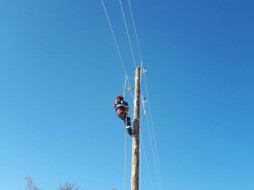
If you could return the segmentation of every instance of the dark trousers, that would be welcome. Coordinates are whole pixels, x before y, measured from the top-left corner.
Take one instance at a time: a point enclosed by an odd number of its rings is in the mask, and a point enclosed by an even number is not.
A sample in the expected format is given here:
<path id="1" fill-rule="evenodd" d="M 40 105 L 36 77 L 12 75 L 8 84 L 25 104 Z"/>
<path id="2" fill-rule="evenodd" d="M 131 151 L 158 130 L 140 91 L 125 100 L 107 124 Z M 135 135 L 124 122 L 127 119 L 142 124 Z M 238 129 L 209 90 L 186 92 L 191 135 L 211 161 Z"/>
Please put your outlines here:
<path id="1" fill-rule="evenodd" d="M 128 115 L 124 112 L 120 113 L 118 115 L 121 119 L 122 120 L 124 121 L 126 127 L 127 126 L 131 126 L 131 120 Z"/>

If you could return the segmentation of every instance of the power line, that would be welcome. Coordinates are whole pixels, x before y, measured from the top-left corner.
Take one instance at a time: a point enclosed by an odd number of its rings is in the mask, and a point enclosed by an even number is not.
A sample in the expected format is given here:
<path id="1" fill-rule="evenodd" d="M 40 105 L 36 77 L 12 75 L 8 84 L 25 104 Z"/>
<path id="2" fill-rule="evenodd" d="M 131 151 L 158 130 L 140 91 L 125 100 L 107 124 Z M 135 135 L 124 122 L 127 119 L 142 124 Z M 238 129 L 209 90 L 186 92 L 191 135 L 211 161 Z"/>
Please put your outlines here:
<path id="1" fill-rule="evenodd" d="M 120 59 L 123 70 L 124 70 L 125 76 L 127 76 L 127 80 L 130 87 L 131 86 L 129 81 L 128 78 L 127 72 L 122 58 L 118 44 L 113 30 L 108 14 L 106 7 L 104 3 L 104 0 L 102 0 L 102 3 L 106 17 L 111 31 L 115 45 Z"/>
<path id="2" fill-rule="evenodd" d="M 137 43 L 139 54 L 141 62 L 141 69 L 142 67 L 142 58 L 140 46 L 137 33 L 135 23 L 133 14 L 131 5 L 130 0 L 128 0 L 129 7 L 131 15 L 132 21 L 133 26 L 134 30 Z"/>
<path id="3" fill-rule="evenodd" d="M 159 190 L 161 185 L 160 183 L 161 179 L 160 178 L 160 165 L 159 161 L 158 150 L 156 142 L 156 139 L 154 131 L 154 126 L 151 109 L 150 102 L 149 94 L 147 86 L 147 82 L 144 74 L 145 81 L 145 85 L 149 107 L 151 126 L 152 129 L 150 131 L 150 127 L 148 117 L 146 117 L 147 121 L 148 129 L 150 140 L 153 156 L 154 162 L 159 188 Z M 114 41 L 116 47 L 119 55 L 124 72 L 129 85 L 130 86 L 131 86 L 129 80 L 124 63 L 120 52 L 119 48 L 113 29 L 103 0 L 102 1 L 102 2 L 107 19 L 110 28 Z M 127 25 L 123 8 L 121 0 L 119 0 L 119 2 L 125 27 L 126 32 L 128 39 L 130 49 L 134 65 L 136 68 L 136 63 L 134 54 L 130 37 Z M 138 37 L 133 14 L 131 5 L 130 0 L 128 0 L 129 7 L 131 15 L 132 23 L 134 30 L 140 58 L 141 62 L 141 67 L 143 71 L 143 60 L 141 52 L 141 50 Z M 147 163 L 147 167 L 149 168 L 147 159 L 146 154 L 145 156 Z M 125 88 L 126 84 L 124 86 L 124 91 L 125 93 Z M 125 185 L 125 178 L 124 180 L 124 187 Z M 126 167 L 125 165 L 125 169 L 126 171 Z M 142 144 L 144 147 L 143 143 Z"/>
<path id="4" fill-rule="evenodd" d="M 149 133 L 149 134 L 151 142 L 154 141 L 155 146 L 154 144 L 155 154 L 156 156 L 154 158 L 155 160 L 154 160 L 156 167 L 159 187 L 160 185 L 161 187 L 160 182 L 160 174 L 161 174 L 160 170 L 160 166 L 158 152 L 156 141 L 154 130 L 154 125 L 152 116 L 150 103 L 149 99 L 149 93 L 148 91 L 146 77 L 144 73 L 145 82 L 145 86 L 147 94 L 148 100 L 149 108 L 151 123 L 152 133 L 153 135 L 151 136 L 150 132 L 150 128 L 148 125 Z M 141 67 L 143 71 L 143 60 L 140 46 L 139 39 L 138 37 L 136 28 L 133 14 L 132 10 L 132 6 L 131 5 L 130 0 L 128 0 L 130 12 L 131 14 L 132 22 L 135 34 L 137 44 L 140 58 L 141 62 Z M 147 119 L 147 123 L 149 126 L 149 123 Z M 156 163 L 155 159 L 156 160 L 158 161 Z M 154 151 L 153 149 L 152 147 L 152 151 Z M 151 146 L 153 147 L 152 143 Z M 158 165 L 158 170 L 157 168 Z M 142 73 L 143 75 L 143 72 Z"/>
<path id="5" fill-rule="evenodd" d="M 147 156 L 144 143 L 143 144 L 143 140 L 142 133 L 141 134 L 140 132 L 141 142 L 141 147 L 143 151 L 140 151 L 145 153 L 143 153 L 144 155 L 146 164 L 148 176 L 149 176 L 149 180 L 151 187 L 152 185 L 152 179 L 150 169 L 148 162 Z M 142 132 L 142 117 L 141 120 L 140 131 Z"/>
<path id="6" fill-rule="evenodd" d="M 147 119 L 148 130 L 151 143 L 152 150 L 154 158 L 154 161 L 156 172 L 159 188 L 160 190 L 161 188 L 161 176 L 160 165 L 158 151 L 156 140 L 156 138 L 154 130 L 154 124 L 152 114 L 150 103 L 150 99 L 148 90 L 146 78 L 145 74 L 144 73 L 145 85 L 147 96 L 147 103 L 148 103 L 150 119 L 151 123 L 151 127 L 150 127 L 148 117 L 146 117 Z M 153 144 L 154 141 L 154 146 Z M 151 128 L 151 131 L 150 129 Z"/>
<path id="7" fill-rule="evenodd" d="M 160 182 L 159 177 L 159 170 L 157 165 L 156 158 L 155 153 L 156 155 L 155 151 L 155 147 L 154 149 L 155 145 L 152 143 L 154 142 L 152 138 L 150 127 L 149 121 L 147 116 L 146 118 L 148 131 L 149 135 L 151 148 L 153 156 L 154 165 L 155 167 L 156 176 L 157 178 L 158 186 L 160 186 L 159 183 L 160 183 L 159 180 Z"/>
<path id="8" fill-rule="evenodd" d="M 136 66 L 135 57 L 133 51 L 132 45 L 129 34 L 127 25 L 123 9 L 122 5 L 121 0 L 119 0 L 119 2 L 121 9 L 123 19 L 125 26 L 126 32 L 128 39 L 131 53 L 133 61 L 135 68 L 138 66 Z"/>

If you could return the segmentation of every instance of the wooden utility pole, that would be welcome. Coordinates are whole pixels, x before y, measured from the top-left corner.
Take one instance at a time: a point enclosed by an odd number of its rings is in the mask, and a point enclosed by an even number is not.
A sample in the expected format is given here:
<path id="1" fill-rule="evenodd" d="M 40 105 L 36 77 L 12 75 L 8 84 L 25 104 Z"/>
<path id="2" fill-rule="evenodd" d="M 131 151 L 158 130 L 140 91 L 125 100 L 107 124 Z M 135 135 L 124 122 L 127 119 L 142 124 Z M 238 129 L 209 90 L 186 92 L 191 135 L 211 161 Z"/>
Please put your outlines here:
<path id="1" fill-rule="evenodd" d="M 134 119 L 133 123 L 134 129 L 134 133 L 132 141 L 132 163 L 131 182 L 131 190 L 138 190 L 139 188 L 139 125 L 140 107 L 140 67 L 138 67 L 136 68 L 135 81 L 135 86 L 134 105 Z"/>

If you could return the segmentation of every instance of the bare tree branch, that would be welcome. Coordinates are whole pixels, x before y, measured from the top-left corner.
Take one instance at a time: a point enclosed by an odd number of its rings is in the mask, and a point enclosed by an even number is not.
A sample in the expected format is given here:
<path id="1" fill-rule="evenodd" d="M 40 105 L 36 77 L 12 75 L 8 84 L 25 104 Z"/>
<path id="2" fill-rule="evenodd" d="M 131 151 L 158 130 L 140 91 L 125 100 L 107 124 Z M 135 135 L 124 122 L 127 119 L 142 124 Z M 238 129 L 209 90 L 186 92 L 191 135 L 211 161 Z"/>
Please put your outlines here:
<path id="1" fill-rule="evenodd" d="M 33 183 L 33 179 L 31 177 L 27 176 L 28 177 L 25 177 L 26 182 L 27 180 L 26 189 L 24 190 L 40 190 L 40 188 L 39 188 Z"/>
<path id="2" fill-rule="evenodd" d="M 81 189 L 77 186 L 77 185 L 69 183 L 70 182 L 66 182 L 64 185 L 60 185 L 58 189 L 59 190 L 83 190 Z"/>

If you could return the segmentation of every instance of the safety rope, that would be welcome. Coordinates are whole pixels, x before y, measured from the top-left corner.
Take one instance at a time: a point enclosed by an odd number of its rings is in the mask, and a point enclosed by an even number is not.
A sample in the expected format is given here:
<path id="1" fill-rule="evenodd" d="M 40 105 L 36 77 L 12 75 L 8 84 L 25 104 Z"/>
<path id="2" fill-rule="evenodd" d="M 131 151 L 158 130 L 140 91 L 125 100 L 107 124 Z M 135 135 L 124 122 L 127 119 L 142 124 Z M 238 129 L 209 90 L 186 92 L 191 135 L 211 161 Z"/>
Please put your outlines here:
<path id="1" fill-rule="evenodd" d="M 127 134 L 125 133 L 124 132 L 125 136 L 125 138 L 124 142 L 125 140 L 124 145 L 124 190 L 126 190 L 126 148 L 127 150 L 126 145 L 127 144 L 126 141 L 127 137 L 126 139 Z"/>
<path id="2" fill-rule="evenodd" d="M 125 77 L 124 88 L 123 97 L 125 97 L 126 87 L 126 82 L 128 78 L 127 74 Z"/>

